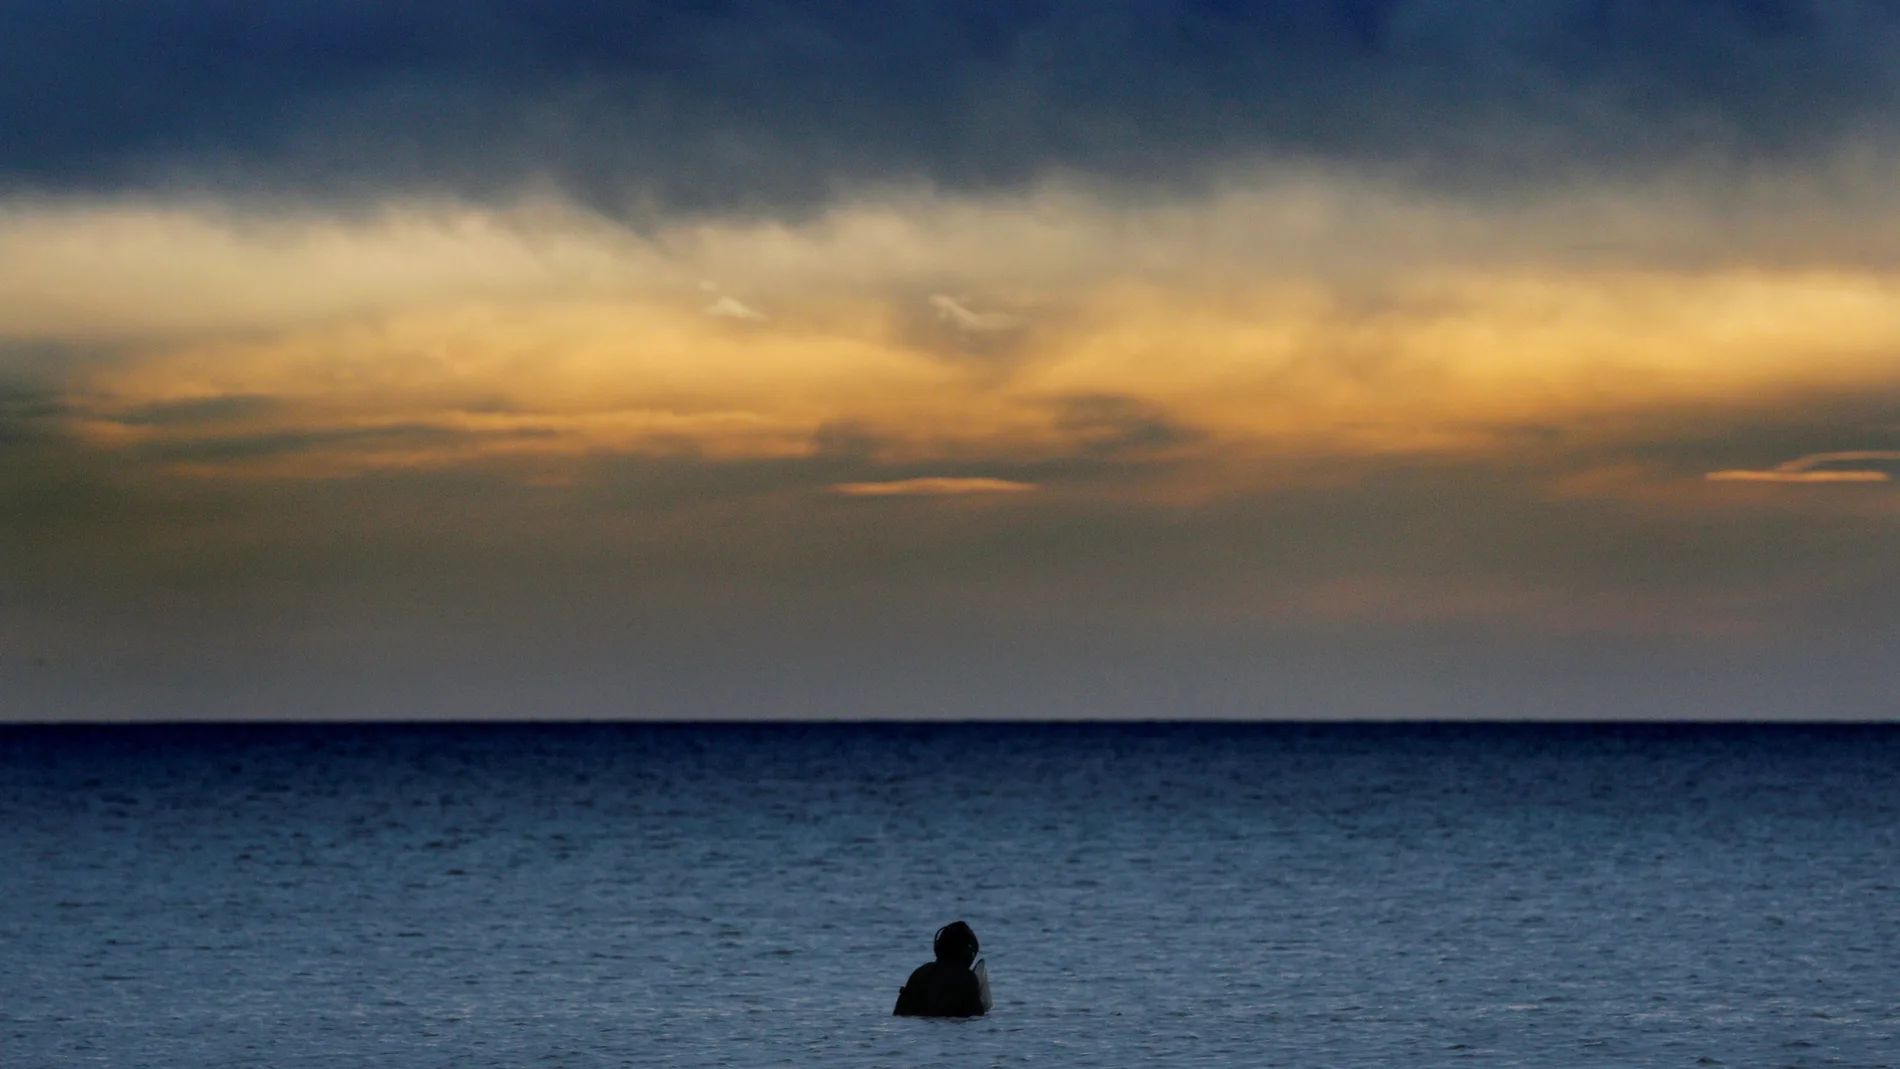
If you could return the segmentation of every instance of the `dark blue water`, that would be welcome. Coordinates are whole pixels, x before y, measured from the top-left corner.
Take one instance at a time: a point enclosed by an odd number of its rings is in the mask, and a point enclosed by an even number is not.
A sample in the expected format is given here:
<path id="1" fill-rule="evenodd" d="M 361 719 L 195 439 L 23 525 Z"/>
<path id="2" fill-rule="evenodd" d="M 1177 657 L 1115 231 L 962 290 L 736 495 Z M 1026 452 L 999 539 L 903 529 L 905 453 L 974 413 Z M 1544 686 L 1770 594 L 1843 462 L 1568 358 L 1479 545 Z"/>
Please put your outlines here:
<path id="1" fill-rule="evenodd" d="M 0 1064 L 31 1066 L 955 1066 L 1896 1065 L 1900 1051 L 1900 728 L 1263 726 L 625 727 L 621 726 L 0 729 Z M 892 1019 L 891 1002 L 937 926 L 961 916 L 982 937 L 998 1004 L 990 1018 L 961 1022 Z"/>

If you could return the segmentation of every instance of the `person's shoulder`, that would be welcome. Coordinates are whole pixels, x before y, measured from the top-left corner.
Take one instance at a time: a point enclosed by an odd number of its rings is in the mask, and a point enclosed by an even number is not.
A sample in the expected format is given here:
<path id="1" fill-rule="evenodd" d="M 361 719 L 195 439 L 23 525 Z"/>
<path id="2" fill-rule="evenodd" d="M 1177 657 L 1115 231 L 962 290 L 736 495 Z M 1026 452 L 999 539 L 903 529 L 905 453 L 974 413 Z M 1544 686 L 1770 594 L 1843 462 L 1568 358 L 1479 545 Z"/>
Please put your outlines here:
<path id="1" fill-rule="evenodd" d="M 894 1013 L 900 1016 L 939 1016 L 946 978 L 941 971 L 940 963 L 928 962 L 912 971 L 904 986 L 900 990 Z"/>

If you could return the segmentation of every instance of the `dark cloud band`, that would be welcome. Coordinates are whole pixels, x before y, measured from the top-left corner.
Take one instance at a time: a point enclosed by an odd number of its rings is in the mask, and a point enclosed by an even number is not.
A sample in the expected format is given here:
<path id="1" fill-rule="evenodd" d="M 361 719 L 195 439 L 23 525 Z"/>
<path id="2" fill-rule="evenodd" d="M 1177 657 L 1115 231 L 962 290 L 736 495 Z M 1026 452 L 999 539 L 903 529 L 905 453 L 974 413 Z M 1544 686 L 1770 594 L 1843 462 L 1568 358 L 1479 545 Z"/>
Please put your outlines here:
<path id="1" fill-rule="evenodd" d="M 182 183 L 341 199 L 405 192 L 510 195 L 530 181 L 550 181 L 596 204 L 695 208 L 808 205 L 864 183 L 923 181 L 954 189 L 1007 188 L 1059 170 L 1139 183 L 1192 179 L 1233 160 L 1281 155 L 1453 177 L 1547 176 L 1553 168 L 1646 166 L 1691 152 L 1747 157 L 1798 154 L 1889 132 L 1900 60 L 1900 5 L 1890 0 L 1547 0 L 1506 5 L 1365 0 L 1070 0 L 773 3 L 741 0 L 425 0 L 395 2 L 13 2 L 0 5 L 0 183 L 54 194 Z"/>

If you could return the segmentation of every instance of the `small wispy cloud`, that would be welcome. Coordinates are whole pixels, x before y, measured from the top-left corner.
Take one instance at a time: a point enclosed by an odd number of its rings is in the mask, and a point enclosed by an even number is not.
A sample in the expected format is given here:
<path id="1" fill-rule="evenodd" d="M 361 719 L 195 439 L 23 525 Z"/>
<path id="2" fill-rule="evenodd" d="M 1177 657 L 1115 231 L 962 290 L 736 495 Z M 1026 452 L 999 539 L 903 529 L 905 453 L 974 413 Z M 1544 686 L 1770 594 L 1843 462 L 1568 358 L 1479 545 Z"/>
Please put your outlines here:
<path id="1" fill-rule="evenodd" d="M 728 295 L 722 295 L 703 308 L 704 314 L 718 318 L 752 321 L 765 321 L 766 316 Z"/>
<path id="2" fill-rule="evenodd" d="M 1021 320 L 1015 316 L 998 312 L 977 312 L 950 295 L 938 294 L 930 297 L 929 302 L 937 311 L 940 318 L 961 330 L 979 333 L 999 332 L 1013 329 L 1021 325 Z"/>
<path id="3" fill-rule="evenodd" d="M 1870 483 L 1891 481 L 1890 472 L 1871 468 L 1833 467 L 1829 465 L 1863 463 L 1871 461 L 1900 461 L 1900 450 L 1855 450 L 1811 454 L 1764 469 L 1732 469 L 1707 473 L 1705 478 L 1712 481 L 1731 481 L 1793 483 Z"/>
<path id="4" fill-rule="evenodd" d="M 831 492 L 849 496 L 871 497 L 890 496 L 944 496 L 1001 493 L 1022 493 L 1037 490 L 1036 484 L 984 477 L 924 477 L 904 480 L 881 482 L 853 482 L 836 484 L 830 487 Z"/>

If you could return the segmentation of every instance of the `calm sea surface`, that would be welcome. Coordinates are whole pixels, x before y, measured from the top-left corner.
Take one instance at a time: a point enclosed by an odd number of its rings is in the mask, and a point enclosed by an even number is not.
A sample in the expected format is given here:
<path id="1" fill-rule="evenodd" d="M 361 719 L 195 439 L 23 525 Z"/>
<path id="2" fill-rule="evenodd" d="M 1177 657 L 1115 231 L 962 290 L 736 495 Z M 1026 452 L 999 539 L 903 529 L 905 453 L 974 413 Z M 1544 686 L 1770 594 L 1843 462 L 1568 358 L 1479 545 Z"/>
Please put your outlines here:
<path id="1" fill-rule="evenodd" d="M 1229 1066 L 1900 1066 L 1900 728 L 1375 726 L 650 726 L 0 728 L 0 1064 L 7 1066 Z M 998 1004 L 986 1019 L 950 1022 L 890 1018 L 895 992 L 943 922 L 964 917 L 981 936 Z"/>

